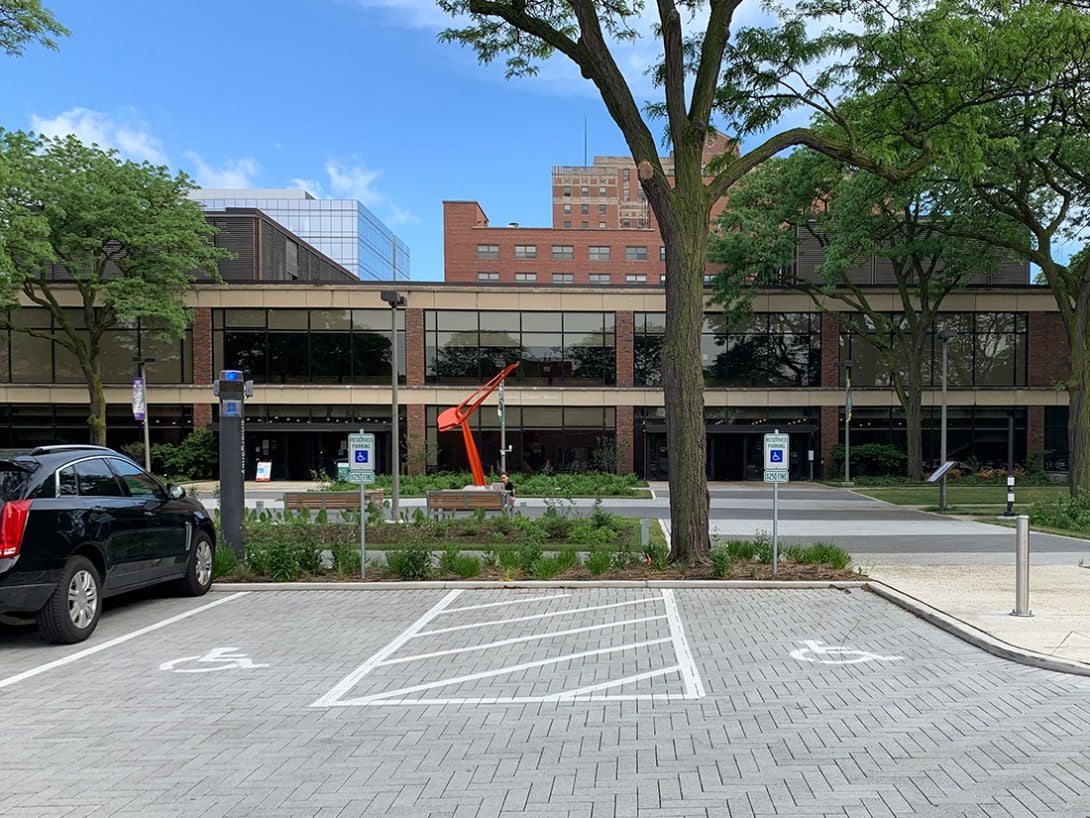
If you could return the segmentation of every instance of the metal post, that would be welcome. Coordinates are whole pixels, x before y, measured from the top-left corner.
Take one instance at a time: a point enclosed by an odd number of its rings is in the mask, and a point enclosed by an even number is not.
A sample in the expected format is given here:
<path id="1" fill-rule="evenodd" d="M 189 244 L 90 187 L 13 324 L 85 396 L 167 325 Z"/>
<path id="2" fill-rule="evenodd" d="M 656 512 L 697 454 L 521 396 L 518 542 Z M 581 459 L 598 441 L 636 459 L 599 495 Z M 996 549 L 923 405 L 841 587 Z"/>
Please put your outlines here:
<path id="1" fill-rule="evenodd" d="M 846 369 L 845 408 L 845 443 L 844 452 L 845 456 L 844 463 L 844 483 L 851 483 L 850 470 L 850 418 L 851 412 L 850 405 L 851 399 L 850 392 L 851 388 L 850 377 L 851 366 L 849 364 Z"/>
<path id="2" fill-rule="evenodd" d="M 1015 489 L 1015 479 L 1013 471 L 1014 465 L 1014 416 L 1012 411 L 1008 417 L 1008 448 L 1007 471 L 1007 508 L 1003 515 L 1009 517 L 1014 515 Z"/>
<path id="3" fill-rule="evenodd" d="M 143 426 L 144 458 L 145 471 L 151 472 L 150 438 L 149 425 L 148 384 L 146 374 L 146 364 L 155 362 L 156 358 L 146 358 L 142 356 L 134 356 L 132 360 L 138 364 L 138 376 L 141 380 L 144 396 L 144 409 L 142 425 Z"/>
<path id="4" fill-rule="evenodd" d="M 640 522 L 641 540 L 641 547 L 645 549 L 649 546 L 649 518 L 641 518 Z"/>
<path id="5" fill-rule="evenodd" d="M 942 343 L 942 397 L 940 443 L 940 466 L 947 461 L 947 396 L 948 339 L 943 338 Z M 945 472 L 940 480 L 939 497 L 939 503 L 940 511 L 945 511 L 947 499 L 946 488 L 947 480 Z"/>
<path id="6" fill-rule="evenodd" d="M 504 384 L 502 380 L 498 388 L 499 398 L 499 417 L 501 425 L 500 458 L 500 468 L 502 474 L 507 472 L 506 418 L 505 411 L 505 397 Z"/>
<path id="7" fill-rule="evenodd" d="M 778 568 L 778 488 L 779 482 L 773 483 L 773 523 L 772 556 L 772 573 L 776 575 Z"/>
<path id="8" fill-rule="evenodd" d="M 397 309 L 396 304 L 391 304 L 392 370 L 392 485 L 391 518 L 395 521 L 400 520 L 399 505 L 400 438 L 400 427 L 398 385 L 398 350 L 396 326 Z"/>
<path id="9" fill-rule="evenodd" d="M 366 484 L 361 482 L 360 487 L 360 545 L 361 567 L 361 579 L 365 577 L 366 551 Z"/>
<path id="10" fill-rule="evenodd" d="M 1028 585 L 1029 575 L 1029 517 L 1025 515 L 1018 515 L 1016 523 L 1017 536 L 1016 541 L 1017 552 L 1016 557 L 1016 608 L 1012 611 L 1011 616 L 1027 617 L 1034 616 L 1029 609 L 1029 589 Z"/>

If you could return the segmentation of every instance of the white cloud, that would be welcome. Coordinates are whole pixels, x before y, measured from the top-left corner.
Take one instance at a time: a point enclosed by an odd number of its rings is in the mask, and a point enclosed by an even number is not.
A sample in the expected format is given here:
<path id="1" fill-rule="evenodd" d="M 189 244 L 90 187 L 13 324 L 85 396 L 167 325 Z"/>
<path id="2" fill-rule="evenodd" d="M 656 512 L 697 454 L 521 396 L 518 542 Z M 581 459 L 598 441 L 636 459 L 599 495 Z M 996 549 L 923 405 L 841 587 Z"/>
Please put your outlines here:
<path id="1" fill-rule="evenodd" d="M 402 208 L 392 202 L 389 206 L 390 210 L 383 220 L 389 226 L 393 226 L 419 222 L 420 218 L 410 211 Z"/>
<path id="2" fill-rule="evenodd" d="M 47 137 L 74 136 L 87 145 L 95 144 L 106 149 L 116 149 L 125 158 L 140 162 L 147 161 L 157 165 L 167 163 L 167 158 L 160 142 L 131 111 L 123 115 L 124 121 L 119 123 L 110 114 L 81 107 L 74 107 L 52 118 L 31 115 L 31 129 Z"/>
<path id="3" fill-rule="evenodd" d="M 194 169 L 193 175 L 198 184 L 202 187 L 211 188 L 245 188 L 254 187 L 254 178 L 258 172 L 258 164 L 254 159 L 247 157 L 226 160 L 221 166 L 215 167 L 206 163 L 200 155 L 190 150 L 185 155 L 188 160 L 193 163 Z"/>
<path id="4" fill-rule="evenodd" d="M 381 170 L 370 170 L 360 165 L 349 166 L 334 158 L 330 158 L 325 162 L 324 168 L 329 177 L 331 193 L 349 198 L 357 199 L 365 205 L 371 207 L 380 203 L 386 199 L 374 187 L 374 183 L 382 174 Z"/>
<path id="5" fill-rule="evenodd" d="M 289 188 L 303 190 L 312 194 L 320 198 L 323 197 L 324 187 L 320 181 L 300 178 L 292 178 L 288 185 Z"/>

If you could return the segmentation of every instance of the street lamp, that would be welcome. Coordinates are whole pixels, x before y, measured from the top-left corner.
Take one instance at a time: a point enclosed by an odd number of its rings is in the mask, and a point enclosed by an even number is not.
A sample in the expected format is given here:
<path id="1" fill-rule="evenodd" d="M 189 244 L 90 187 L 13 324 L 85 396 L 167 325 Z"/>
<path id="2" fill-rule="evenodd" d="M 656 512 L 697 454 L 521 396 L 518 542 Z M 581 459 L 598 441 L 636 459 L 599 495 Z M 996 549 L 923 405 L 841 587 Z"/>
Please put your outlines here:
<path id="1" fill-rule="evenodd" d="M 153 363 L 157 360 L 152 357 L 133 356 L 132 361 L 137 364 L 138 371 L 137 378 L 133 391 L 133 407 L 135 419 L 142 421 L 143 429 L 145 470 L 151 473 L 149 422 L 148 418 L 147 395 L 146 364 Z"/>
<path id="2" fill-rule="evenodd" d="M 382 300 L 391 306 L 391 376 L 392 398 L 392 481 L 391 519 L 397 522 L 400 518 L 399 510 L 400 428 L 398 390 L 398 353 L 396 323 L 397 308 L 406 306 L 406 298 L 395 290 L 383 290 L 380 295 Z"/>
<path id="3" fill-rule="evenodd" d="M 845 370 L 845 390 L 844 455 L 844 483 L 850 483 L 850 423 L 852 412 L 851 379 L 852 360 L 835 361 L 837 366 Z"/>
<path id="4" fill-rule="evenodd" d="M 958 330 L 951 328 L 944 328 L 938 332 L 937 337 L 942 343 L 942 396 L 940 430 L 940 459 L 942 464 L 947 463 L 947 385 L 948 357 L 948 345 L 950 341 L 958 336 Z M 945 471 L 940 480 L 940 488 L 939 501 L 940 511 L 946 511 L 946 476 Z"/>

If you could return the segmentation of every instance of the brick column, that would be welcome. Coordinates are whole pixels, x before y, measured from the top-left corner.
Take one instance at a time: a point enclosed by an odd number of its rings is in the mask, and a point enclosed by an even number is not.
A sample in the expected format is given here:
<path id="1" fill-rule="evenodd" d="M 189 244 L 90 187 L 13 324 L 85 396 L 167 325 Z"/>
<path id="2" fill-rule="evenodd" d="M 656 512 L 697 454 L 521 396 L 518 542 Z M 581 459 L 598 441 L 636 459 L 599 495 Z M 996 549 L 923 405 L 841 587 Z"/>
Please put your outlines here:
<path id="1" fill-rule="evenodd" d="M 634 314 L 630 311 L 617 311 L 615 315 L 616 384 L 618 388 L 631 388 L 634 384 Z M 618 408 L 618 424 L 620 417 Z"/>
<path id="2" fill-rule="evenodd" d="M 615 410 L 616 444 L 616 464 L 615 469 L 618 474 L 626 474 L 634 471 L 633 455 L 634 435 L 634 408 L 630 406 L 617 406 Z"/>
<path id="3" fill-rule="evenodd" d="M 826 479 L 832 479 L 835 474 L 835 463 L 832 457 L 832 450 L 839 441 L 839 406 L 822 406 L 820 417 L 820 451 L 817 455 L 822 459 L 823 467 L 815 469 L 815 473 L 821 475 Z"/>
<path id="4" fill-rule="evenodd" d="M 404 320 L 405 324 L 406 386 L 420 386 L 425 384 L 425 351 L 424 310 L 411 308 L 405 310 Z"/>
<path id="5" fill-rule="evenodd" d="M 839 356 L 839 342 L 840 326 L 828 313 L 821 313 L 821 362 L 820 387 L 830 389 L 840 389 L 838 368 L 835 364 Z"/>
<path id="6" fill-rule="evenodd" d="M 210 391 L 214 373 L 212 315 L 211 308 L 198 308 L 194 310 L 192 329 L 192 384 L 208 388 L 208 397 L 206 402 L 192 404 L 194 430 L 208 428 L 212 422 L 212 403 L 213 397 Z"/>
<path id="7" fill-rule="evenodd" d="M 1060 314 L 1055 312 L 1041 313 L 1032 311 L 1028 316 L 1027 338 L 1028 368 L 1027 384 L 1032 387 L 1051 387 L 1054 382 L 1065 381 L 1070 377 L 1070 352 L 1067 337 Z"/>
<path id="8" fill-rule="evenodd" d="M 1043 406 L 1028 406 L 1026 420 L 1026 443 L 1027 461 L 1029 455 L 1034 452 L 1041 452 L 1045 449 L 1044 440 L 1045 410 Z"/>
<path id="9" fill-rule="evenodd" d="M 406 432 L 407 466 L 408 474 L 425 474 L 427 465 L 426 440 L 426 415 L 425 406 L 421 404 L 410 404 L 405 406 L 406 412 Z"/>

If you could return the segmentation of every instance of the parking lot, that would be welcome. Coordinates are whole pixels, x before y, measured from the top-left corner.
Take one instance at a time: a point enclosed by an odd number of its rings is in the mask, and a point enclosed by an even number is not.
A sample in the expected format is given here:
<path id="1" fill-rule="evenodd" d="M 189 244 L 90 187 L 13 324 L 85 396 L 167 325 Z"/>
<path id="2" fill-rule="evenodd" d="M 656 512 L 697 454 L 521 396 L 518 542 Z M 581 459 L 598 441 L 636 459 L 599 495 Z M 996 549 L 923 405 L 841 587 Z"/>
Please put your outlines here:
<path id="1" fill-rule="evenodd" d="M 196 601 L 146 596 L 110 607 L 92 641 L 62 648 L 45 645 L 32 628 L 0 627 L 0 722 L 8 770 L 0 805 L 4 816 L 425 816 L 1068 815 L 1090 815 L 1090 680 L 1033 669 L 988 656 L 862 590 L 602 589 L 217 592 Z"/>

